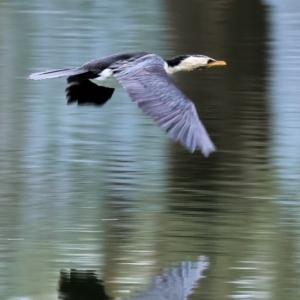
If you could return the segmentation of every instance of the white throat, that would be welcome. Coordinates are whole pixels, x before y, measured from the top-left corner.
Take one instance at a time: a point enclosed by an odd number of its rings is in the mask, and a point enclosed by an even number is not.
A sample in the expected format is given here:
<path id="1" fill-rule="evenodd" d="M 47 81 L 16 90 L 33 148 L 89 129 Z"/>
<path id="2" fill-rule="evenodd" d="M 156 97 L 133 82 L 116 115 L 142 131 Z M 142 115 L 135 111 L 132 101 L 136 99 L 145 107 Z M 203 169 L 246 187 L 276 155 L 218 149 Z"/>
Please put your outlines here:
<path id="1" fill-rule="evenodd" d="M 206 66 L 207 66 L 208 57 L 203 56 L 189 56 L 181 61 L 178 65 L 173 66 L 169 66 L 165 61 L 164 67 L 167 73 L 170 74 L 171 74 L 182 71 L 191 71 L 202 68 Z"/>

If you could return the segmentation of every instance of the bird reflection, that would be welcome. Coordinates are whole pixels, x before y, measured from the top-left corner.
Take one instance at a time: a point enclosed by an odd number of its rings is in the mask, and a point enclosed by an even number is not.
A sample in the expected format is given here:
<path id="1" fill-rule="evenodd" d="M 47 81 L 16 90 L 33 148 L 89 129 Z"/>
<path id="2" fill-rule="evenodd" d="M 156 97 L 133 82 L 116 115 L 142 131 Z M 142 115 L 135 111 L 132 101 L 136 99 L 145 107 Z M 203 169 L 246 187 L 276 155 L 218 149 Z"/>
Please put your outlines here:
<path id="1" fill-rule="evenodd" d="M 208 261 L 206 257 L 200 256 L 196 262 L 186 261 L 182 261 L 175 267 L 164 269 L 163 275 L 154 276 L 152 279 L 150 284 L 144 289 L 138 292 L 133 296 L 126 299 L 127 300 L 185 300 L 192 293 L 192 289 L 196 286 L 196 283 L 202 276 L 203 271 L 208 267 Z M 70 271 L 61 271 L 58 292 L 59 290 L 59 299 L 66 300 L 110 300 L 113 299 L 105 293 L 104 282 L 98 279 L 95 271 L 77 270 L 73 269 Z"/>
<path id="2" fill-rule="evenodd" d="M 66 300 L 110 300 L 111 298 L 106 295 L 104 288 L 103 281 L 99 280 L 96 275 L 95 271 L 85 270 L 79 270 L 73 269 L 70 271 L 61 271 L 58 291 L 59 291 L 59 299 Z"/>

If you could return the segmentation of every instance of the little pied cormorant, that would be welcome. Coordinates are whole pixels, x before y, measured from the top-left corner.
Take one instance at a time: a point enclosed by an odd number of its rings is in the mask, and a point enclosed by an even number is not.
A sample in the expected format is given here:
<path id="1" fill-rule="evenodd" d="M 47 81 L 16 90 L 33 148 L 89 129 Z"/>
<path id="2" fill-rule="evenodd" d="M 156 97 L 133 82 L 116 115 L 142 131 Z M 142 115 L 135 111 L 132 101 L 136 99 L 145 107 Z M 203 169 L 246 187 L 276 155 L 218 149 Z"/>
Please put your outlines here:
<path id="1" fill-rule="evenodd" d="M 103 105 L 111 98 L 115 88 L 122 87 L 128 92 L 133 102 L 136 102 L 143 112 L 147 115 L 151 116 L 159 127 L 165 129 L 169 137 L 175 141 L 178 141 L 192 153 L 199 148 L 206 157 L 216 149 L 205 129 L 198 116 L 195 106 L 177 87 L 169 75 L 181 71 L 186 71 L 199 70 L 217 66 L 223 66 L 227 64 L 223 61 L 219 61 L 203 55 L 180 55 L 166 60 L 157 55 L 147 52 L 137 52 L 135 53 L 129 53 L 117 54 L 102 58 L 90 61 L 77 68 L 72 68 L 52 70 L 31 74 L 28 79 L 38 80 L 68 76 L 67 80 L 68 84 L 66 90 L 67 104 L 76 103 L 79 105 Z"/>

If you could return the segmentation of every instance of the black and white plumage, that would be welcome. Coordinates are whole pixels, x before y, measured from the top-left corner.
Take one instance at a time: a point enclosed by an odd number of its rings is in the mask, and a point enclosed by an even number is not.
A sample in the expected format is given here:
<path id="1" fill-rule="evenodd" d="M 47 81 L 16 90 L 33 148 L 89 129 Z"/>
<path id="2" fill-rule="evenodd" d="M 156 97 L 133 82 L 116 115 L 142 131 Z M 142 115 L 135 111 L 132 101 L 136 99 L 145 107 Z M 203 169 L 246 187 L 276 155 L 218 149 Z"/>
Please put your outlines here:
<path id="1" fill-rule="evenodd" d="M 68 104 L 75 103 L 79 105 L 102 105 L 112 97 L 115 88 L 122 87 L 126 90 L 133 101 L 137 103 L 144 113 L 152 117 L 157 125 L 166 130 L 167 134 L 175 141 L 178 141 L 192 153 L 199 148 L 206 157 L 216 149 L 212 142 L 198 116 L 195 106 L 177 87 L 169 75 L 179 71 L 187 71 L 204 69 L 210 67 L 227 65 L 222 61 L 217 61 L 209 57 L 202 55 L 183 55 L 177 56 L 169 60 L 165 60 L 159 56 L 146 52 L 137 52 L 133 53 L 117 54 L 88 62 L 77 68 L 60 69 L 31 74 L 28 79 L 38 80 L 68 76 L 67 80 L 68 84 L 66 90 Z"/>

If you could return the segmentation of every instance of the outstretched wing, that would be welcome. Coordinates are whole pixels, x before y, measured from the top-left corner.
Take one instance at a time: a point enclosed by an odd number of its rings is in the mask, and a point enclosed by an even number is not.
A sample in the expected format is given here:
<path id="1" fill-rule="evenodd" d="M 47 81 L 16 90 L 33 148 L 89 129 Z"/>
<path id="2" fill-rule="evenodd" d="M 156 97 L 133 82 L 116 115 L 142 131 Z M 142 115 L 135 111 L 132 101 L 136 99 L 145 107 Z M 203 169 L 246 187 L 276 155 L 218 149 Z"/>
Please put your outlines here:
<path id="1" fill-rule="evenodd" d="M 94 78 L 98 76 L 90 72 L 86 72 L 88 73 L 68 77 L 67 81 L 68 83 L 66 90 L 67 103 L 70 104 L 76 103 L 79 105 L 89 105 L 100 106 L 104 104 L 112 97 L 115 88 L 108 88 L 103 86 L 99 86 L 89 80 L 89 78 Z"/>
<path id="2" fill-rule="evenodd" d="M 107 102 L 113 95 L 114 89 L 101 86 L 99 86 L 89 80 L 98 77 L 98 73 L 94 73 L 86 68 L 81 67 L 79 68 L 59 69 L 53 70 L 43 71 L 45 72 L 32 73 L 29 77 L 29 79 L 38 80 L 55 78 L 67 76 L 69 77 L 67 79 L 68 85 L 66 89 L 67 103 L 69 104 L 76 103 L 79 105 L 91 105 L 100 106 Z M 98 72 L 101 72 L 101 67 L 103 68 L 104 63 L 100 64 L 102 60 L 98 60 Z"/>
<path id="3" fill-rule="evenodd" d="M 149 54 L 137 60 L 131 65 L 119 66 L 115 71 L 114 76 L 127 91 L 133 101 L 137 103 L 144 113 L 152 117 L 157 125 L 166 130 L 167 134 L 175 141 L 178 141 L 192 153 L 199 148 L 206 157 L 216 149 L 212 142 L 198 116 L 195 106 L 176 86 L 173 81 L 166 72 L 164 68 L 164 60 L 157 55 Z"/>
<path id="4" fill-rule="evenodd" d="M 206 257 L 200 256 L 197 262 L 185 261 L 180 262 L 178 266 L 171 268 L 165 269 L 163 275 L 156 276 L 152 279 L 151 283 L 148 287 L 140 291 L 135 295 L 126 300 L 185 300 L 193 293 L 193 288 L 195 288 L 198 280 L 204 277 L 203 272 L 209 267 L 209 263 Z"/>

